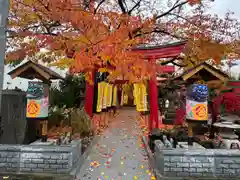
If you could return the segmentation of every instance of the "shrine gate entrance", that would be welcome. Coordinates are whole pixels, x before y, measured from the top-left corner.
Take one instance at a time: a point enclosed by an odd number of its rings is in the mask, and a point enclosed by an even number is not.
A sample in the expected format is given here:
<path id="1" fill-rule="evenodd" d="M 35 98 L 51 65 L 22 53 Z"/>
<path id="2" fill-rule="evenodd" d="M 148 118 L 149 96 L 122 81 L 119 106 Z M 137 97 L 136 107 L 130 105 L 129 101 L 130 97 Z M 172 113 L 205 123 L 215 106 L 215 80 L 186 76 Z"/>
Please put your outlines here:
<path id="1" fill-rule="evenodd" d="M 144 55 L 144 59 L 147 59 L 152 65 L 153 63 L 153 74 L 149 82 L 149 93 L 150 99 L 149 97 L 150 105 L 150 116 L 148 126 L 149 124 L 149 131 L 150 133 L 153 128 L 158 128 L 160 123 L 159 122 L 158 100 L 157 79 L 157 73 L 173 73 L 175 70 L 174 66 L 170 65 L 158 66 L 156 66 L 157 62 L 161 59 L 168 58 L 177 58 L 184 49 L 186 42 L 179 42 L 175 43 L 164 45 L 148 47 L 138 47 L 131 50 Z M 94 84 L 91 84 L 87 83 L 86 87 L 86 91 L 85 108 L 90 117 L 93 117 L 93 113 L 92 109 L 93 105 L 94 89 Z M 98 69 L 94 69 L 92 72 L 92 79 L 94 83 L 94 75 Z M 115 83 L 118 84 L 125 83 L 127 82 L 123 81 L 120 80 Z"/>

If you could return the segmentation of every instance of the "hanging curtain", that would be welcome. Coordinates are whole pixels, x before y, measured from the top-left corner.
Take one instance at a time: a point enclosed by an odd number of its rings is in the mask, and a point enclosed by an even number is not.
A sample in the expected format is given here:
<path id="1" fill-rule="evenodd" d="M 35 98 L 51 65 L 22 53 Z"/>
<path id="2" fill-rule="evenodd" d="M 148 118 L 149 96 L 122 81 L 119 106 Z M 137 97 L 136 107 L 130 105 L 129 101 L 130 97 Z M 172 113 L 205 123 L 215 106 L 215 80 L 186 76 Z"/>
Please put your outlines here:
<path id="1" fill-rule="evenodd" d="M 136 106 L 136 110 L 139 111 L 139 85 L 140 84 L 136 83 L 134 85 L 134 103 Z"/>
<path id="2" fill-rule="evenodd" d="M 112 101 L 113 89 L 113 85 L 112 84 L 108 84 L 108 88 L 107 101 L 107 107 L 111 107 L 112 105 Z"/>
<path id="3" fill-rule="evenodd" d="M 128 103 L 129 97 L 128 96 L 128 92 L 129 86 L 126 84 L 124 84 L 123 87 L 123 95 L 122 93 L 123 97 L 123 105 L 129 104 Z"/>
<path id="4" fill-rule="evenodd" d="M 118 89 L 117 91 L 117 86 L 114 86 L 113 91 L 112 105 L 114 107 L 118 106 L 117 105 L 117 95 L 118 91 L 117 93 Z"/>
<path id="5" fill-rule="evenodd" d="M 100 73 L 98 72 L 95 73 L 94 84 L 94 90 L 93 105 L 93 113 L 97 113 L 100 112 L 99 110 L 99 106 L 98 108 L 100 102 L 99 101 L 99 94 L 100 88 L 99 90 L 100 77 Z"/>
<path id="6" fill-rule="evenodd" d="M 104 86 L 104 82 L 100 82 L 99 84 L 98 82 L 98 95 L 97 106 L 97 110 L 95 111 L 100 112 L 101 112 L 103 108 L 102 104 L 103 106 L 103 94 Z"/>
<path id="7" fill-rule="evenodd" d="M 146 85 L 143 83 L 135 83 L 134 86 L 134 97 L 136 105 L 136 110 L 140 112 L 144 112 L 148 110 L 147 97 L 147 92 Z"/>

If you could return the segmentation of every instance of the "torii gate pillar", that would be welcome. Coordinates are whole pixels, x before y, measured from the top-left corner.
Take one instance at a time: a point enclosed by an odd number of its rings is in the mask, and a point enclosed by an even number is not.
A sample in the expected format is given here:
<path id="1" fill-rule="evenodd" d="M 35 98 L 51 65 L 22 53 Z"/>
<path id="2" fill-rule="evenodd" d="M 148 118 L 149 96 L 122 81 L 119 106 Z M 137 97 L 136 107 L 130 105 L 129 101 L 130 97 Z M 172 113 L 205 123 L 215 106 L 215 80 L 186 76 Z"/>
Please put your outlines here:
<path id="1" fill-rule="evenodd" d="M 158 98 L 157 81 L 157 77 L 156 79 L 157 73 L 155 72 L 159 72 L 170 73 L 174 72 L 174 66 L 166 66 L 168 65 L 162 66 L 157 66 L 156 62 L 157 58 L 158 60 L 164 58 L 175 58 L 179 56 L 181 52 L 183 52 L 184 49 L 186 44 L 186 40 L 182 42 L 178 42 L 164 45 L 148 47 L 142 47 L 134 48 L 133 51 L 144 55 L 144 59 L 148 59 L 148 60 L 152 65 L 153 69 L 149 83 L 149 88 L 150 104 L 150 108 L 149 129 L 149 133 L 151 133 L 153 127 L 154 128 L 158 128 L 159 126 L 159 121 L 158 102 Z"/>
<path id="2" fill-rule="evenodd" d="M 159 126 L 159 121 L 158 116 L 159 118 L 158 109 L 158 93 L 157 86 L 156 69 L 156 59 L 155 57 L 151 57 L 149 60 L 149 61 L 152 65 L 153 69 L 150 81 L 149 82 L 149 87 L 150 105 L 150 111 L 149 128 L 149 132 L 153 131 L 152 130 L 152 128 L 158 128 Z"/>

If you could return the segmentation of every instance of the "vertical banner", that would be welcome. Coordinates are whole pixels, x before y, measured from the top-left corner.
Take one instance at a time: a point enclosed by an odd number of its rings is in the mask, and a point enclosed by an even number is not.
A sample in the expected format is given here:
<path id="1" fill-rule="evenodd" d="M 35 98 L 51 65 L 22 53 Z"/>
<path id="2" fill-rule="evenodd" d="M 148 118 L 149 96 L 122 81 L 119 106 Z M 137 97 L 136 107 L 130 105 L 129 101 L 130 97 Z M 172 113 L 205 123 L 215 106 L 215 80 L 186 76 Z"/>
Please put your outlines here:
<path id="1" fill-rule="evenodd" d="M 134 97 L 136 105 L 136 110 L 140 112 L 144 112 L 148 110 L 147 103 L 147 92 L 146 85 L 142 83 L 135 83 L 134 86 Z"/>
<path id="2" fill-rule="evenodd" d="M 206 121 L 208 120 L 208 88 L 206 85 L 198 84 L 194 84 L 187 89 L 186 106 L 186 118 L 187 120 Z"/>
<path id="3" fill-rule="evenodd" d="M 112 102 L 112 106 L 115 107 L 117 106 L 117 88 L 116 84 L 113 88 L 113 95 L 112 99 L 113 97 Z"/>
<path id="4" fill-rule="evenodd" d="M 107 101 L 107 107 L 111 107 L 112 106 L 112 102 L 113 90 L 113 85 L 112 84 L 108 84 L 108 88 Z"/>
<path id="5" fill-rule="evenodd" d="M 103 109 L 107 109 L 107 105 L 108 93 L 108 83 L 106 82 L 102 82 L 102 87 L 103 85 L 102 89 L 103 88 L 102 94 L 103 93 L 102 110 Z"/>
<path id="6" fill-rule="evenodd" d="M 99 82 L 98 85 L 98 90 L 97 105 L 97 109 L 96 110 L 98 113 L 102 111 L 103 99 L 103 82 Z"/>
<path id="7" fill-rule="evenodd" d="M 27 91 L 27 109 L 26 107 L 27 113 L 27 118 L 47 118 L 48 116 L 49 98 L 49 86 L 46 84 L 39 82 L 29 82 L 28 88 Z"/>

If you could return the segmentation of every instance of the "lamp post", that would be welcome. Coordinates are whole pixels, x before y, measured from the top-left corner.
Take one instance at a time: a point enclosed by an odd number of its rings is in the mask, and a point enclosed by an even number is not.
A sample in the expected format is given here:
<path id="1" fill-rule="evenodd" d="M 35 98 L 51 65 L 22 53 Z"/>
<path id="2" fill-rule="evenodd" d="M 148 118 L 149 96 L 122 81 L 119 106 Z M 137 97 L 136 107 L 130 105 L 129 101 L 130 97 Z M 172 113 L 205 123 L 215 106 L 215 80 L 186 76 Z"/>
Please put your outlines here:
<path id="1" fill-rule="evenodd" d="M 0 120 L 1 118 L 1 111 L 2 93 L 3 84 L 4 72 L 4 61 L 5 57 L 6 43 L 6 37 L 7 21 L 9 10 L 9 0 L 0 0 Z"/>

